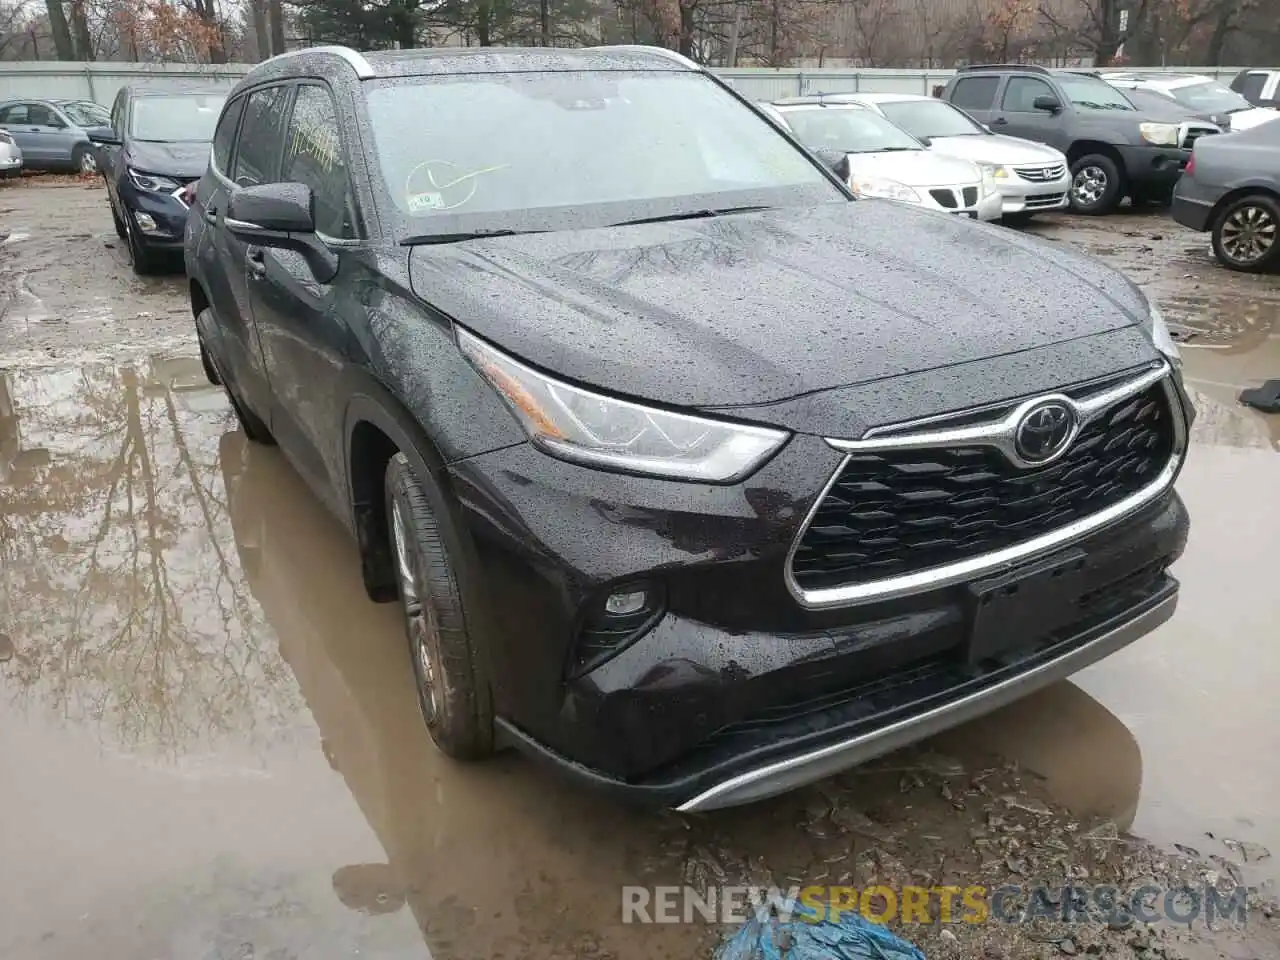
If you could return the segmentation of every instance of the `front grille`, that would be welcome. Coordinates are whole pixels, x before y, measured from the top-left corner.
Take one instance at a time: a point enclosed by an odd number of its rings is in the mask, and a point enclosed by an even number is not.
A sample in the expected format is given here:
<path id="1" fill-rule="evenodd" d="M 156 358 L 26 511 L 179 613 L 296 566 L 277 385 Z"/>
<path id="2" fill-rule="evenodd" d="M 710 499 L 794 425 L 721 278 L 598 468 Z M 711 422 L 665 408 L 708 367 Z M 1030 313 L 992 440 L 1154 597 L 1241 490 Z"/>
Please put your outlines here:
<path id="1" fill-rule="evenodd" d="M 978 195 L 978 191 L 977 187 L 963 187 L 963 202 L 965 207 L 973 206 L 977 201 Z"/>
<path id="2" fill-rule="evenodd" d="M 1050 207 L 1055 207 L 1061 203 L 1065 195 L 1062 193 L 1053 194 L 1033 195 L 1025 197 L 1024 204 L 1027 209 L 1034 209 Z"/>
<path id="3" fill-rule="evenodd" d="M 1055 531 L 1121 501 L 1154 481 L 1174 453 L 1175 426 L 1162 383 L 1158 382 L 1141 393 L 1117 402 L 1085 426 L 1066 455 L 1048 466 L 1028 469 L 1017 468 L 992 446 L 974 446 L 852 452 L 812 518 L 793 556 L 792 575 L 800 589 L 815 590 L 911 574 L 992 553 Z"/>
<path id="4" fill-rule="evenodd" d="M 1205 136 L 1214 135 L 1219 131 L 1209 128 L 1197 128 L 1193 127 L 1187 129 L 1182 140 L 1181 147 L 1185 149 L 1191 149 L 1198 138 Z"/>
<path id="5" fill-rule="evenodd" d="M 943 208 L 953 209 L 957 207 L 957 203 L 955 195 L 953 191 L 949 189 L 933 189 L 929 191 L 931 195 Z"/>
<path id="6" fill-rule="evenodd" d="M 1066 171 L 1065 163 L 1048 166 L 1024 167 L 1014 167 L 1014 172 L 1021 178 L 1030 182 L 1048 182 L 1056 180 L 1065 175 Z"/>

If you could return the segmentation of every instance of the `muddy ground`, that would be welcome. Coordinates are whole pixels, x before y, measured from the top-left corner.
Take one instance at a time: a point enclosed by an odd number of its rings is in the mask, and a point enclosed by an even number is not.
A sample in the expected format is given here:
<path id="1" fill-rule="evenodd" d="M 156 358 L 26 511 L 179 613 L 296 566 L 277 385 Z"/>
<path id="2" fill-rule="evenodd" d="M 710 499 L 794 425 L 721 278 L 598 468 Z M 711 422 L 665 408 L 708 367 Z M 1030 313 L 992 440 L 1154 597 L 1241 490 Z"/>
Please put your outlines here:
<path id="1" fill-rule="evenodd" d="M 686 883 L 1012 883 L 1251 884 L 1247 924 L 1133 926 L 1059 923 L 914 926 L 901 930 L 934 957 L 1280 958 L 1274 896 L 1280 869 L 1277 545 L 1280 541 L 1280 417 L 1262 417 L 1235 404 L 1238 389 L 1280 375 L 1280 278 L 1234 276 L 1211 262 L 1207 242 L 1153 211 L 1092 221 L 1064 218 L 1032 228 L 1048 238 L 1080 246 L 1125 270 L 1151 293 L 1184 341 L 1187 375 L 1200 412 L 1180 489 L 1194 516 L 1179 614 L 1161 630 L 1075 678 L 929 743 L 770 803 L 696 818 L 628 810 L 510 755 L 474 768 L 450 763 L 434 752 L 418 719 L 396 611 L 364 599 L 353 548 L 274 451 L 247 446 L 222 396 L 200 374 L 181 276 L 136 280 L 116 244 L 101 185 L 27 180 L 0 188 L 0 446 L 0 958 L 20 960 L 99 958 L 614 958 L 707 957 L 724 930 L 702 923 L 642 927 L 621 924 L 621 886 Z"/>

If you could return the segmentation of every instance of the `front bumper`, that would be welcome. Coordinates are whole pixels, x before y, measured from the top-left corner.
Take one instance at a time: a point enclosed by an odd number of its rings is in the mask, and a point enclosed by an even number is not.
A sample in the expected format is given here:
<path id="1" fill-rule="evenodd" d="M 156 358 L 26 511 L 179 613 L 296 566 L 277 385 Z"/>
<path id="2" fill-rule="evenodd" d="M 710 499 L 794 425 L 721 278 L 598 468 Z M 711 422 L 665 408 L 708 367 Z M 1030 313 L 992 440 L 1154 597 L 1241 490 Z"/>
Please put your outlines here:
<path id="1" fill-rule="evenodd" d="M 184 237 L 188 208 L 179 198 L 169 194 L 147 192 L 131 188 L 127 191 L 121 190 L 121 198 L 125 207 L 124 215 L 130 217 L 138 239 L 147 249 L 166 250 L 182 250 L 184 243 Z"/>
<path id="2" fill-rule="evenodd" d="M 1068 208 L 1071 177 L 1069 172 L 1055 180 L 1043 182 L 1032 182 L 1023 180 L 1015 175 L 1005 179 L 997 179 L 997 188 L 1002 200 L 1002 211 L 1004 215 L 1060 210 Z"/>
<path id="3" fill-rule="evenodd" d="M 0 171 L 7 172 L 21 169 L 23 164 L 23 158 L 20 152 L 14 146 L 7 149 L 0 149 Z"/>
<path id="4" fill-rule="evenodd" d="M 1127 180 L 1132 186 L 1157 191 L 1173 188 L 1191 156 L 1191 150 L 1179 148 L 1144 145 L 1121 145 L 1116 148 L 1121 155 Z"/>
<path id="5" fill-rule="evenodd" d="M 457 462 L 449 468 L 492 597 L 486 647 L 500 727 L 516 745 L 602 787 L 647 803 L 698 809 L 741 803 L 786 790 L 978 715 L 1069 673 L 1134 639 L 1171 614 L 1177 587 L 1165 570 L 1182 552 L 1189 520 L 1170 484 L 1128 513 L 1067 543 L 1045 548 L 1048 556 L 1083 550 L 1088 565 L 1060 588 L 1080 598 L 1080 617 L 1051 637 L 1011 651 L 999 665 L 967 666 L 969 584 L 991 570 L 841 607 L 801 603 L 788 586 L 788 556 L 806 516 L 843 458 L 820 438 L 801 435 L 742 486 L 713 487 L 603 474 L 556 461 L 523 444 Z M 574 670 L 587 614 L 608 594 L 640 586 L 662 600 L 640 636 L 604 662 Z M 1004 570 L 1045 559 L 1043 553 L 1007 563 Z"/>

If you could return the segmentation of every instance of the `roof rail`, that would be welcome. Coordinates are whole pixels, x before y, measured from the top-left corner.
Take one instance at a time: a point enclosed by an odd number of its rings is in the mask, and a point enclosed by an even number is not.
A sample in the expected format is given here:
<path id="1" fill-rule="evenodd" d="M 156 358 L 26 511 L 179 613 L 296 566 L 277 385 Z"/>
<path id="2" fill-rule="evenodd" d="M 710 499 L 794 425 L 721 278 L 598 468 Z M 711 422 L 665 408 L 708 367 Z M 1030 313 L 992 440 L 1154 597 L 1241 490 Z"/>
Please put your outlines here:
<path id="1" fill-rule="evenodd" d="M 703 71 L 703 67 L 694 61 L 677 52 L 666 47 L 636 44 L 598 46 L 589 49 L 604 52 L 619 52 L 646 53 L 661 56 L 667 59 L 680 64 L 692 70 Z"/>
<path id="2" fill-rule="evenodd" d="M 1050 75 L 1051 71 L 1042 66 L 1033 64 L 977 64 L 958 67 L 957 73 L 970 72 L 997 71 L 1018 71 Z"/>
<path id="3" fill-rule="evenodd" d="M 1062 72 L 1074 75 L 1098 78 L 1102 78 L 1102 72 L 1096 69 L 1082 68 L 1067 68 Z M 1136 75 L 1120 73 L 1115 74 L 1116 78 L 1139 79 Z"/>
<path id="4" fill-rule="evenodd" d="M 338 45 L 320 45 L 300 48 L 277 55 L 262 63 L 273 62 L 285 58 L 311 54 L 327 54 L 336 56 L 347 62 L 354 70 L 359 79 L 370 79 L 377 76 L 376 72 L 368 60 L 360 53 L 349 47 Z"/>

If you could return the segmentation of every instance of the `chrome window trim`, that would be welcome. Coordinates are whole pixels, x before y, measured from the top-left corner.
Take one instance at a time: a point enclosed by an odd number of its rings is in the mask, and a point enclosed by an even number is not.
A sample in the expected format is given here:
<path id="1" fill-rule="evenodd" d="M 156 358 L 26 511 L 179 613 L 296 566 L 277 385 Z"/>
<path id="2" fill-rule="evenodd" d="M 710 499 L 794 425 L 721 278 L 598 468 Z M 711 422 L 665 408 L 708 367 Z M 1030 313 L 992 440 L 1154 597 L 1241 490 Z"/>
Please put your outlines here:
<path id="1" fill-rule="evenodd" d="M 1057 549 L 1124 518 L 1159 497 L 1173 485 L 1185 454 L 1188 429 L 1167 362 L 1136 378 L 1080 401 L 1059 392 L 1023 400 L 1007 415 L 986 425 L 873 438 L 874 432 L 901 429 L 901 424 L 876 429 L 857 441 L 828 439 L 827 444 L 846 453 L 809 509 L 787 553 L 784 576 L 789 593 L 806 609 L 820 610 L 893 599 L 957 584 Z M 998 448 L 1016 465 L 1040 467 L 1052 462 L 1024 464 L 1013 449 L 1013 433 L 1023 412 L 1051 398 L 1074 407 L 1079 420 L 1073 442 L 1080 428 L 1113 405 L 1162 381 L 1168 409 L 1173 419 L 1173 450 L 1167 463 L 1151 483 L 1117 503 L 1053 531 L 1000 550 L 937 567 L 882 579 L 816 589 L 804 589 L 795 580 L 793 565 L 798 548 L 823 502 L 854 454 L 861 452 L 912 449 L 961 445 L 983 445 Z"/>

